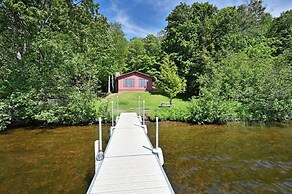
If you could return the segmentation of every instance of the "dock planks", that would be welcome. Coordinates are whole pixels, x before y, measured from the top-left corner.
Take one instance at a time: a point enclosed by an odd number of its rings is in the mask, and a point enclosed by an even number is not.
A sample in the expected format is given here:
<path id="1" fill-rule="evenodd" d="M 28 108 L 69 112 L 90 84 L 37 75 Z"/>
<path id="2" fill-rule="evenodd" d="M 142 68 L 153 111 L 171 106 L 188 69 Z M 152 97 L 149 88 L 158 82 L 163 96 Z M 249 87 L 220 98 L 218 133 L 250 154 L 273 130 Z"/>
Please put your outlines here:
<path id="1" fill-rule="evenodd" d="M 110 139 L 105 152 L 105 156 L 96 174 L 95 175 L 87 192 L 88 194 L 109 193 L 133 193 L 137 194 L 150 193 L 174 193 L 174 192 L 162 167 L 156 154 L 152 154 L 152 145 L 148 137 L 145 133 L 136 113 L 121 113 L 120 117 L 116 126 L 113 134 Z"/>

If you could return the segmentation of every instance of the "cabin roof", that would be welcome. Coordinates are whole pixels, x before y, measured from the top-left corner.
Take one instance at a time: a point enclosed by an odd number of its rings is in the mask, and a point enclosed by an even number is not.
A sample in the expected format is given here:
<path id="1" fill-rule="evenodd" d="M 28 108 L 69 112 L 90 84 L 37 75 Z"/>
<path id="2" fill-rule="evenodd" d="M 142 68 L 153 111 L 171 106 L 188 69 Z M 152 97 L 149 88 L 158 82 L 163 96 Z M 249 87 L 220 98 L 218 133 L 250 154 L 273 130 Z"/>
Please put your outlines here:
<path id="1" fill-rule="evenodd" d="M 132 72 L 125 73 L 117 77 L 117 79 L 121 79 L 130 75 L 135 74 L 139 74 L 143 76 L 151 78 L 153 80 L 155 80 L 155 77 L 141 72 L 134 70 L 136 71 L 130 71 Z"/>

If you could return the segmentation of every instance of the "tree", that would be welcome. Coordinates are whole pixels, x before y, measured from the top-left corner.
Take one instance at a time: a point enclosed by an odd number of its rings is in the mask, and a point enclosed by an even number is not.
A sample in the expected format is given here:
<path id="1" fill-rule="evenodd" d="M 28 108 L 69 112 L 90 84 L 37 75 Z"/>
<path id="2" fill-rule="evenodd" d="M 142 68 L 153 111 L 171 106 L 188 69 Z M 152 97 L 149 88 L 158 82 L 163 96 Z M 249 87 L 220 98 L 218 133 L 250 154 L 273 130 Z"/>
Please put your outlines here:
<path id="1" fill-rule="evenodd" d="M 126 60 L 128 52 L 128 42 L 126 38 L 125 39 L 125 35 L 121 28 L 121 24 L 117 23 L 111 23 L 109 28 L 109 32 L 112 40 L 112 43 L 114 47 L 113 56 L 114 54 L 114 60 L 115 64 L 113 66 L 113 71 L 122 72 L 126 64 Z"/>
<path id="2" fill-rule="evenodd" d="M 125 71 L 130 71 L 137 70 L 147 74 L 154 75 L 158 74 L 159 70 L 159 66 L 157 62 L 160 58 L 162 53 L 158 38 L 151 34 L 150 34 L 143 38 L 132 38 L 129 43 L 129 47 L 127 60 L 127 64 L 125 67 Z"/>
<path id="3" fill-rule="evenodd" d="M 178 73 L 187 80 L 187 90 L 189 94 L 198 96 L 200 92 L 200 88 L 199 77 L 207 71 L 206 67 L 212 60 L 216 62 L 225 57 L 229 52 L 240 51 L 249 46 L 253 45 L 262 40 L 269 28 L 272 19 L 271 15 L 264 12 L 265 8 L 262 4 L 263 0 L 251 0 L 249 4 L 236 7 L 228 7 L 218 10 L 217 7 L 209 3 L 194 3 L 190 5 L 182 3 L 173 10 L 166 19 L 168 23 L 165 29 L 165 35 L 162 44 L 162 50 L 171 55 L 172 59 L 178 66 Z"/>
<path id="4" fill-rule="evenodd" d="M 292 56 L 292 10 L 289 10 L 281 14 L 280 17 L 274 19 L 271 26 L 268 36 L 269 37 L 273 39 L 273 41 L 272 45 L 276 48 L 274 54 L 275 55 L 277 56 L 282 54 L 287 60 L 287 64 L 291 66 Z"/>
<path id="5" fill-rule="evenodd" d="M 54 1 L 36 1 L 30 0 L 22 1 L 0 0 L 0 96 L 0 114 L 6 116 L 0 118 L 1 130 L 8 121 L 14 123 L 40 122 L 74 124 L 80 122 L 94 122 L 96 112 L 92 107 L 92 101 L 101 90 L 101 87 L 106 80 L 111 64 L 115 64 L 114 49 L 109 32 L 109 25 L 104 16 L 99 13 L 99 5 L 92 0 L 75 2 L 66 0 Z"/>
<path id="6" fill-rule="evenodd" d="M 146 49 L 146 53 L 149 57 L 150 56 L 160 57 L 162 53 L 161 49 L 161 45 L 160 45 L 158 37 L 157 37 L 152 34 L 150 34 L 146 36 L 143 40 L 145 49 Z"/>
<path id="7" fill-rule="evenodd" d="M 168 96 L 170 100 L 170 105 L 172 105 L 172 100 L 176 95 L 180 93 L 185 92 L 186 85 L 186 81 L 178 75 L 177 71 L 178 71 L 176 66 L 174 62 L 169 59 L 170 58 L 169 55 L 166 54 L 161 64 L 160 69 L 160 73 L 158 77 L 157 84 L 160 90 Z"/>
<path id="8" fill-rule="evenodd" d="M 178 74 L 182 77 L 187 80 L 187 90 L 190 95 L 199 95 L 199 87 L 198 78 L 204 71 L 205 66 L 204 61 L 205 56 L 211 51 L 209 51 L 211 47 L 210 42 L 210 31 L 208 25 L 210 18 L 217 12 L 217 8 L 215 6 L 208 3 L 196 3 L 189 5 L 182 3 L 176 7 L 166 19 L 168 21 L 168 25 L 165 29 L 165 38 L 163 39 L 162 46 L 163 49 L 166 53 L 171 55 L 173 61 L 177 64 L 178 68 Z"/>
<path id="9" fill-rule="evenodd" d="M 247 47 L 244 51 L 236 53 L 229 53 L 228 56 L 221 61 L 211 66 L 209 71 L 213 72 L 200 77 L 202 97 L 207 96 L 213 99 L 221 99 L 227 101 L 233 102 L 235 101 L 240 103 L 241 107 L 237 110 L 242 120 L 251 121 L 269 122 L 283 119 L 291 114 L 292 85 L 290 81 L 292 73 L 290 68 L 280 61 L 278 58 L 272 57 L 272 53 L 273 49 L 269 47 L 267 43 L 258 43 L 258 45 Z"/>

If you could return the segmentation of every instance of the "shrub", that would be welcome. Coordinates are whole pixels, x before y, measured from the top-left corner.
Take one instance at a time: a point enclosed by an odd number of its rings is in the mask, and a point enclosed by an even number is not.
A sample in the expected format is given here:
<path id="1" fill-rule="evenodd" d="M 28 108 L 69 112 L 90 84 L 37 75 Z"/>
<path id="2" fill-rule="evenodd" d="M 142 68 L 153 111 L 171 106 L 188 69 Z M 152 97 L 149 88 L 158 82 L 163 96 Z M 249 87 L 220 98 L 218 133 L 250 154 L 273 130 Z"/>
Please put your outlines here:
<path id="1" fill-rule="evenodd" d="M 11 116 L 9 114 L 8 110 L 8 106 L 5 102 L 1 101 L 0 102 L 0 131 L 2 131 L 6 129 L 7 125 L 9 125 L 11 121 Z"/>
<path id="2" fill-rule="evenodd" d="M 4 130 L 8 124 L 12 123 L 15 125 L 31 123 L 60 124 L 72 125 L 86 123 L 94 123 L 98 121 L 98 117 L 101 116 L 106 123 L 109 119 L 109 114 L 107 108 L 108 106 L 106 101 L 97 100 L 93 94 L 88 94 L 77 91 L 72 92 L 68 92 L 67 96 L 57 97 L 44 98 L 39 94 L 33 91 L 25 93 L 19 93 L 15 92 L 4 102 L 0 101 L 0 130 Z"/>
<path id="3" fill-rule="evenodd" d="M 228 121 L 233 121 L 238 119 L 237 110 L 240 106 L 240 104 L 236 102 L 230 101 L 224 101 L 214 98 L 209 98 L 203 97 L 198 99 L 194 98 L 192 99 L 189 107 L 190 115 L 190 119 L 192 122 L 199 123 L 224 123 Z"/>
<path id="4" fill-rule="evenodd" d="M 108 101 L 106 100 L 101 100 L 98 108 L 97 111 L 96 122 L 98 119 L 98 117 L 101 117 L 104 122 L 109 122 L 111 120 L 111 116 L 110 111 L 108 107 Z"/>
<path id="5" fill-rule="evenodd" d="M 156 110 L 150 114 L 150 120 L 153 121 L 154 121 L 156 116 L 159 117 L 160 120 L 181 121 L 185 121 L 183 122 L 189 121 L 190 117 L 190 113 L 187 107 L 178 107 L 174 106 L 169 108 L 167 107 L 161 108 Z"/>

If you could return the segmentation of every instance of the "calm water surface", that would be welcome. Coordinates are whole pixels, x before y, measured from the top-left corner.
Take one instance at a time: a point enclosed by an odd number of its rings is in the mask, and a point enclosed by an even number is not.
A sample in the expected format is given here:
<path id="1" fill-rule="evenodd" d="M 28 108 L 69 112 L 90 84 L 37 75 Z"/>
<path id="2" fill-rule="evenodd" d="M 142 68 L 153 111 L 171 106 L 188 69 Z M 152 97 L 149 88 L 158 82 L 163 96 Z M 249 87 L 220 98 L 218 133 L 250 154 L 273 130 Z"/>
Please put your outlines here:
<path id="1" fill-rule="evenodd" d="M 204 126 L 179 123 L 167 123 L 160 123 L 160 146 L 163 150 L 165 163 L 164 168 L 173 186 L 176 193 L 292 193 L 292 125 L 280 125 L 277 127 L 257 127 L 234 125 L 210 125 Z M 155 142 L 155 125 L 151 123 L 149 133 L 152 143 Z"/>
<path id="2" fill-rule="evenodd" d="M 0 193 L 30 193 L 85 193 L 91 181 L 94 174 L 94 142 L 98 137 L 97 126 L 93 125 L 91 126 L 79 126 L 48 128 L 21 128 L 8 131 L 4 133 L 0 133 Z M 107 133 L 108 126 L 103 128 L 104 140 L 108 139 Z"/>
<path id="3" fill-rule="evenodd" d="M 292 124 L 282 124 L 276 127 L 252 127 L 236 125 L 212 125 L 202 126 L 173 122 L 160 123 L 160 146 L 163 150 L 165 161 L 164 168 L 176 193 L 292 193 Z M 0 193 L 85 193 L 91 181 L 94 171 L 94 156 L 93 143 L 98 137 L 96 125 L 91 126 L 46 128 L 19 128 L 0 134 Z M 148 123 L 150 140 L 155 143 L 154 123 Z M 108 126 L 103 126 L 104 145 L 108 139 Z"/>

